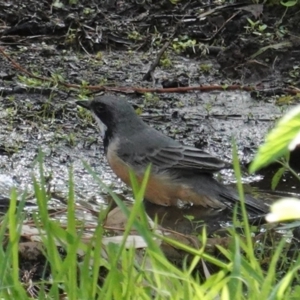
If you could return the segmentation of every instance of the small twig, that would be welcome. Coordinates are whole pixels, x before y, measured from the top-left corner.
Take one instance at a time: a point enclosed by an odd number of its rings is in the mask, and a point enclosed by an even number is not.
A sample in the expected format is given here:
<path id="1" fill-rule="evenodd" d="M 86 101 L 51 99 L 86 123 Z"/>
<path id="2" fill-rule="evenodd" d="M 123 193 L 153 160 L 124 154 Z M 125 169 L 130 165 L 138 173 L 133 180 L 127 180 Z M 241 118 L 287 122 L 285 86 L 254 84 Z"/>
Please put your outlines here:
<path id="1" fill-rule="evenodd" d="M 17 69 L 29 76 L 33 78 L 45 81 L 53 81 L 49 78 L 38 76 L 35 75 L 25 69 L 19 64 L 16 62 L 9 56 L 5 53 L 3 48 L 1 47 L 0 46 L 0 51 L 5 58 L 10 61 L 13 66 Z"/>
<path id="2" fill-rule="evenodd" d="M 161 49 L 157 55 L 156 59 L 154 61 L 151 65 L 149 69 L 145 75 L 144 74 L 143 79 L 144 81 L 148 81 L 150 80 L 155 69 L 159 63 L 162 56 L 165 51 L 169 46 L 171 41 L 171 37 L 164 45 Z"/>
<path id="3" fill-rule="evenodd" d="M 169 46 L 173 38 L 177 32 L 178 28 L 181 23 L 181 21 L 179 21 L 176 25 L 173 34 L 168 38 L 170 39 L 166 42 L 158 53 L 155 60 L 154 61 L 151 65 L 149 69 L 145 75 L 143 76 L 143 80 L 145 81 L 149 81 L 152 77 L 152 75 L 155 69 L 159 63 L 161 58 L 165 51 Z M 183 16 L 182 19 L 184 18 Z"/>
<path id="4" fill-rule="evenodd" d="M 226 20 L 214 34 L 210 37 L 205 39 L 201 39 L 201 41 L 205 41 L 207 42 L 213 40 L 222 30 L 226 25 L 229 22 L 240 13 L 240 10 L 239 10 L 233 14 L 230 18 Z"/>
<path id="5" fill-rule="evenodd" d="M 131 87 L 115 87 L 98 85 L 94 86 L 85 86 L 85 89 L 96 92 L 103 91 L 125 93 L 125 94 L 140 93 L 140 94 L 147 93 L 185 93 L 191 91 L 211 92 L 216 90 L 221 91 L 232 91 L 237 90 L 250 91 L 248 92 L 255 91 L 264 92 L 265 90 L 258 85 L 256 86 L 248 86 L 236 85 L 224 86 L 220 85 L 198 86 L 179 87 L 171 88 L 153 88 Z M 51 82 L 55 85 L 60 85 L 69 88 L 81 89 L 83 87 L 81 85 L 68 83 L 59 81 L 59 83 L 51 78 L 41 76 L 37 76 L 28 71 L 23 67 L 12 59 L 10 56 L 5 53 L 3 48 L 0 46 L 0 53 L 2 53 L 4 57 L 10 61 L 10 62 L 16 69 L 30 77 L 33 78 L 48 82 Z M 294 87 L 289 86 L 288 88 L 282 88 L 277 92 L 290 94 L 294 95 L 299 94 L 299 89 Z M 274 93 L 276 89 L 273 89 L 272 92 Z"/>
<path id="6" fill-rule="evenodd" d="M 217 85 L 211 85 L 209 86 L 192 86 L 186 87 L 164 88 L 152 88 L 130 87 L 126 88 L 122 87 L 106 87 L 107 92 L 108 91 L 120 92 L 131 93 L 135 92 L 138 93 L 182 93 L 192 91 L 198 91 L 207 92 L 217 90 L 225 91 L 228 90 L 234 90 L 255 91 L 255 87 L 250 86 L 234 85 L 223 87 L 225 86 Z M 97 87 L 90 87 L 92 89 Z"/>

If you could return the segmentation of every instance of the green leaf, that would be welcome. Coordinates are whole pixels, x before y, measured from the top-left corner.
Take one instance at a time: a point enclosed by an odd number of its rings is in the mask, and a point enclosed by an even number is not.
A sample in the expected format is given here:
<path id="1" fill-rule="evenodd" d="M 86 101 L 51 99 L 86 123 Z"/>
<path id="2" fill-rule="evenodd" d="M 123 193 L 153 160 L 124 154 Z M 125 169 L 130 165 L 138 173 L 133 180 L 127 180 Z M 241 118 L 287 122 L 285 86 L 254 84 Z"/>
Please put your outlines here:
<path id="1" fill-rule="evenodd" d="M 299 0 L 291 0 L 284 2 L 285 1 L 281 1 L 281 5 L 285 6 L 286 7 L 292 7 L 296 5 L 298 1 Z"/>
<path id="2" fill-rule="evenodd" d="M 284 167 L 280 167 L 282 168 L 279 168 L 272 178 L 271 187 L 272 190 L 275 190 L 278 184 L 284 173 L 286 169 Z"/>
<path id="3" fill-rule="evenodd" d="M 253 162 L 250 167 L 250 172 L 254 172 L 263 167 L 274 161 L 280 157 L 286 154 L 289 150 L 293 150 L 300 141 L 300 106 L 297 106 L 281 119 L 273 130 L 268 134 L 266 138 L 266 142 L 260 147 L 256 156 Z"/>

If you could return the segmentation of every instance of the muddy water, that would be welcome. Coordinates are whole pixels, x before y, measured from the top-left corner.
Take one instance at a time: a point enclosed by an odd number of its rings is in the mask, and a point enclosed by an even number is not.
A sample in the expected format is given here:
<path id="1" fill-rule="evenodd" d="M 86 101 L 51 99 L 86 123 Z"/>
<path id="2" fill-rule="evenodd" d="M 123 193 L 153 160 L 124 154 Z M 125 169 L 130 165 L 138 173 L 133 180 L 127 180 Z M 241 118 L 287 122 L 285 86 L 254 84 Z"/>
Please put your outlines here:
<path id="1" fill-rule="evenodd" d="M 107 194 L 95 181 L 83 165 L 84 160 L 111 189 L 124 198 L 131 200 L 131 192 L 112 173 L 103 156 L 103 145 L 95 125 L 80 115 L 74 101 L 78 99 L 78 95 L 70 95 L 60 90 L 49 96 L 35 94 L 18 94 L 2 97 L 0 119 L 0 196 L 9 196 L 11 187 L 16 187 L 20 194 L 27 189 L 30 198 L 32 190 L 32 175 L 38 176 L 38 167 L 35 162 L 40 148 L 44 154 L 44 168 L 47 179 L 47 188 L 53 198 L 49 206 L 58 207 L 63 205 L 62 200 L 67 200 L 69 168 L 73 166 L 76 199 L 79 204 L 88 203 L 98 208 L 107 202 Z M 222 92 L 177 94 L 160 94 L 153 97 L 128 95 L 127 99 L 138 108 L 142 118 L 148 123 L 164 133 L 188 145 L 195 145 L 226 161 L 231 162 L 232 137 L 236 140 L 241 164 L 247 164 L 252 159 L 258 146 L 263 142 L 265 134 L 274 125 L 274 121 L 281 116 L 285 109 L 275 105 L 275 99 L 259 100 L 250 97 L 248 92 Z M 129 85 L 134 82 L 138 83 L 148 67 L 138 55 L 129 57 L 124 56 L 122 61 L 118 53 L 103 54 L 104 63 L 99 70 L 99 65 L 91 65 L 89 59 L 81 59 L 80 63 L 73 56 L 65 57 L 66 66 L 61 70 L 67 78 L 71 66 L 83 69 L 78 73 L 78 80 L 90 77 L 92 81 L 105 75 L 108 80 L 114 80 L 116 85 Z M 193 60 L 174 57 L 172 70 L 157 69 L 156 78 L 170 78 L 176 73 L 187 72 L 190 76 L 190 85 L 198 85 L 199 81 L 208 85 L 214 79 L 207 76 L 202 78 L 198 73 L 198 63 Z M 225 183 L 235 183 L 233 171 L 227 170 L 220 175 Z M 243 178 L 245 183 L 259 182 L 263 177 L 258 175 L 249 176 L 245 173 Z M 44 61 L 42 67 L 47 68 L 48 64 L 54 64 L 53 60 L 61 60 L 59 56 Z M 10 69 L 10 65 L 5 65 L 3 69 Z M 271 180 L 266 177 L 266 185 Z M 160 86 L 159 81 L 155 86 Z"/>
<path id="2" fill-rule="evenodd" d="M 119 181 L 114 177 L 103 156 L 102 142 L 95 127 L 85 128 L 79 128 L 80 120 L 72 118 L 76 115 L 76 106 L 70 102 L 69 106 L 73 111 L 71 118 L 65 120 L 55 119 L 38 120 L 44 124 L 40 127 L 37 122 L 31 122 L 25 119 L 26 115 L 24 111 L 20 124 L 2 124 L 0 133 L 4 152 L 0 155 L 1 171 L 0 182 L 1 194 L 8 194 L 11 187 L 16 186 L 19 190 L 30 189 L 32 175 L 36 173 L 35 161 L 39 149 L 43 150 L 46 175 L 51 176 L 50 180 L 51 190 L 57 193 L 66 193 L 69 167 L 72 163 L 74 170 L 74 176 L 78 194 L 82 193 L 85 198 L 94 198 L 103 201 L 95 189 L 95 185 L 91 177 L 84 168 L 82 163 L 83 159 L 90 165 L 106 184 L 114 186 L 116 190 L 123 187 Z M 247 93 L 240 93 L 224 92 L 216 94 L 191 95 L 172 95 L 173 99 L 165 104 L 163 108 L 151 109 L 146 108 L 142 115 L 149 124 L 153 126 L 183 143 L 192 145 L 202 143 L 205 149 L 225 160 L 230 161 L 231 157 L 231 141 L 233 136 L 237 141 L 242 161 L 249 161 L 255 151 L 254 147 L 262 142 L 265 134 L 269 127 L 273 124 L 272 120 L 281 115 L 279 109 L 273 105 L 257 102 L 249 97 Z M 74 139 L 72 146 L 70 139 L 73 134 Z M 89 141 L 90 136 L 95 139 Z M 226 176 L 231 176 L 228 172 Z"/>
<path id="3" fill-rule="evenodd" d="M 25 190 L 32 191 L 32 175 L 38 176 L 38 168 L 35 161 L 40 148 L 44 154 L 44 164 L 45 174 L 48 179 L 49 190 L 54 196 L 65 198 L 68 190 L 68 173 L 71 165 L 73 166 L 77 200 L 105 203 L 105 195 L 98 186 L 83 165 L 83 161 L 89 164 L 102 180 L 116 192 L 131 199 L 131 195 L 127 189 L 112 173 L 103 156 L 102 142 L 96 127 L 92 125 L 84 127 L 80 126 L 81 122 L 77 116 L 77 108 L 71 100 L 65 108 L 67 112 L 64 119 L 58 118 L 46 118 L 38 121 L 43 123 L 41 127 L 37 122 L 26 120 L 26 111 L 18 122 L 13 124 L 2 124 L 0 133 L 4 150 L 0 158 L 0 194 L 7 195 L 13 185 L 21 192 Z M 237 141 L 241 163 L 248 163 L 254 155 L 256 146 L 263 142 L 264 137 L 269 128 L 273 125 L 275 119 L 281 116 L 281 110 L 273 104 L 254 100 L 245 92 L 220 92 L 222 93 L 198 94 L 187 94 L 171 95 L 168 100 L 161 100 L 155 104 L 155 109 L 141 97 L 130 100 L 142 108 L 142 116 L 146 122 L 172 137 L 186 144 L 196 145 L 229 162 L 231 158 L 232 137 Z M 228 170 L 221 175 L 226 183 L 234 182 L 234 174 Z M 262 176 L 244 176 L 244 182 L 260 181 Z"/>

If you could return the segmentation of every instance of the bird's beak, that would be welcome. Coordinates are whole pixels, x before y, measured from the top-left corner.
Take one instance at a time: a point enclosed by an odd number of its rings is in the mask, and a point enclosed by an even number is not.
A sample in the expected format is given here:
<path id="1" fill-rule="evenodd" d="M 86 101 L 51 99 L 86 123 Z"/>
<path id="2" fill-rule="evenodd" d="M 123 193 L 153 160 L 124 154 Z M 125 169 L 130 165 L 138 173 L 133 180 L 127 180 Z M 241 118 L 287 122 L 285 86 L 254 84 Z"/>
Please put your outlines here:
<path id="1" fill-rule="evenodd" d="M 76 104 L 86 109 L 90 110 L 91 101 L 76 101 Z"/>

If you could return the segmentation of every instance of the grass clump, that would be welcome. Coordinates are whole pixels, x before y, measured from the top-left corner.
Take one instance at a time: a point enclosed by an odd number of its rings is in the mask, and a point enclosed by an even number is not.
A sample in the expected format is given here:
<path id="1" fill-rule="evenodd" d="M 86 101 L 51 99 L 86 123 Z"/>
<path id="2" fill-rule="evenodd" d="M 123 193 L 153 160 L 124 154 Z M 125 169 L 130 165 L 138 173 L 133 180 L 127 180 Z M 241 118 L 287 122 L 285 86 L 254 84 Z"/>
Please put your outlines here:
<path id="1" fill-rule="evenodd" d="M 106 216 L 106 210 L 99 214 L 96 229 L 89 234 L 84 227 L 78 228 L 75 213 L 75 200 L 72 170 L 70 172 L 67 211 L 67 223 L 64 229 L 57 221 L 52 219 L 48 211 L 47 203 L 50 199 L 45 188 L 42 163 L 40 158 L 40 178 L 33 180 L 38 209 L 33 216 L 34 226 L 38 231 L 26 238 L 38 240 L 45 258 L 42 274 L 38 280 L 24 279 L 24 269 L 21 273 L 20 246 L 23 242 L 26 223 L 23 216 L 25 197 L 17 207 L 17 196 L 14 190 L 11 195 L 10 209 L 2 219 L 0 230 L 1 247 L 0 252 L 0 299 L 149 299 L 283 299 L 297 299 L 297 292 L 300 288 L 297 283 L 300 264 L 300 257 L 295 257 L 291 265 L 286 267 L 284 274 L 278 276 L 277 270 L 286 241 L 282 239 L 277 245 L 269 259 L 267 266 L 263 267 L 255 254 L 258 246 L 254 241 L 245 209 L 240 170 L 235 148 L 234 165 L 237 178 L 243 216 L 242 235 L 234 228 L 230 229 L 231 239 L 230 247 L 218 246 L 219 258 L 205 252 L 205 248 L 209 241 L 205 229 L 198 237 L 201 246 L 195 247 L 171 238 L 155 224 L 150 225 L 143 206 L 143 197 L 150 171 L 149 167 L 140 185 L 133 174 L 131 176 L 135 203 L 130 211 L 115 194 L 108 190 L 120 209 L 127 218 L 126 228 L 121 236 L 108 237 L 103 226 Z M 161 247 L 163 243 L 183 253 L 181 267 L 177 267 L 170 262 Z M 103 188 L 103 184 L 87 165 L 90 172 Z M 214 272 L 210 271 L 213 266 Z"/>

